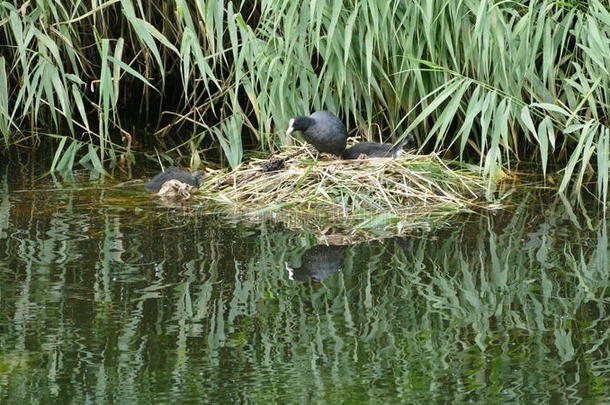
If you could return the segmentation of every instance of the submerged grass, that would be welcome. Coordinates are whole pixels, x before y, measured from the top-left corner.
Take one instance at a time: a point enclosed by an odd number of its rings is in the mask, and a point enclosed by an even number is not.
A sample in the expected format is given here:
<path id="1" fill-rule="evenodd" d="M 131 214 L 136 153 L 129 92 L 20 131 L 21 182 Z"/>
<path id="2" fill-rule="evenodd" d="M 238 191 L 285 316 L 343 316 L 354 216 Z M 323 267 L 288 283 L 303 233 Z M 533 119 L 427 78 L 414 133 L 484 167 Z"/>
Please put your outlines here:
<path id="1" fill-rule="evenodd" d="M 433 221 L 441 217 L 482 207 L 490 208 L 494 206 L 480 199 L 487 184 L 471 170 L 449 166 L 435 154 L 429 155 L 404 154 L 398 159 L 336 160 L 323 161 L 304 158 L 289 160 L 283 169 L 266 172 L 263 168 L 268 161 L 254 160 L 231 171 L 221 171 L 207 177 L 201 187 L 201 198 L 216 203 L 227 211 L 255 216 L 269 214 L 277 215 L 289 223 L 291 218 L 298 219 L 298 223 L 309 223 L 317 228 L 326 227 L 372 230 L 377 231 L 390 228 L 399 230 L 410 225 L 420 226 L 427 221 Z"/>

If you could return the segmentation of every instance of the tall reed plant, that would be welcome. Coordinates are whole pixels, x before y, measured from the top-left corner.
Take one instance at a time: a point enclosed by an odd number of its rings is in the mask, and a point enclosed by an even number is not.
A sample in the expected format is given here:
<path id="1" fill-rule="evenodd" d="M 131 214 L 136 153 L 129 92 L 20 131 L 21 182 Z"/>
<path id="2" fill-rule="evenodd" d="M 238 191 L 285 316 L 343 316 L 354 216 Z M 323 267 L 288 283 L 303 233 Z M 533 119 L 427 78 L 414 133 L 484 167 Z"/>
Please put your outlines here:
<path id="1" fill-rule="evenodd" d="M 268 151 L 293 141 L 281 133 L 289 117 L 321 109 L 333 110 L 347 122 L 351 134 L 367 140 L 395 141 L 413 132 L 425 151 L 444 151 L 476 163 L 490 180 L 498 177 L 517 160 L 535 161 L 543 174 L 559 165 L 558 189 L 579 191 L 584 183 L 594 178 L 600 199 L 608 199 L 610 22 L 609 6 L 600 0 L 580 1 L 531 0 L 524 2 L 482 0 L 444 1 L 382 0 L 291 1 L 287 0 L 178 0 L 159 2 L 120 0 L 77 2 L 43 0 L 0 3 L 0 33 L 3 43 L 0 59 L 0 129 L 4 146 L 47 132 L 65 138 L 63 145 L 88 143 L 101 163 L 132 155 L 132 148 L 149 137 L 169 141 L 169 146 L 196 144 L 219 149 L 233 167 L 240 163 L 245 148 Z M 68 150 L 57 148 L 58 155 Z"/>

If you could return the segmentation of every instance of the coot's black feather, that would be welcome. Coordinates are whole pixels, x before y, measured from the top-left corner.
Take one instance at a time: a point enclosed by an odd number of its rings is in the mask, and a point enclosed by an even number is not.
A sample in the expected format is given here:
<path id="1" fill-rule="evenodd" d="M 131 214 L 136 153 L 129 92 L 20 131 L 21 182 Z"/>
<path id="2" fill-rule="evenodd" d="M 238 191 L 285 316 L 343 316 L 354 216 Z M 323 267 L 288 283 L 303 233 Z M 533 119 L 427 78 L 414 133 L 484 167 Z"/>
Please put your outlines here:
<path id="1" fill-rule="evenodd" d="M 158 192 L 166 181 L 175 180 L 197 187 L 200 185 L 200 178 L 204 175 L 204 171 L 198 171 L 191 173 L 181 169 L 173 167 L 171 167 L 153 177 L 145 186 L 146 190 L 150 192 Z"/>
<path id="2" fill-rule="evenodd" d="M 381 158 L 389 157 L 396 158 L 402 153 L 405 146 L 413 141 L 413 136 L 409 134 L 408 136 L 399 143 L 395 145 L 391 144 L 371 142 L 364 142 L 358 143 L 347 149 L 341 155 L 343 159 L 357 159 L 362 156 L 373 158 L 374 157 L 383 157 Z"/>
<path id="3" fill-rule="evenodd" d="M 328 111 L 316 111 L 308 117 L 299 116 L 291 119 L 287 133 L 288 134 L 294 131 L 301 131 L 304 139 L 322 153 L 330 153 L 339 156 L 345 149 L 347 141 L 347 132 L 344 123 L 332 113 Z"/>

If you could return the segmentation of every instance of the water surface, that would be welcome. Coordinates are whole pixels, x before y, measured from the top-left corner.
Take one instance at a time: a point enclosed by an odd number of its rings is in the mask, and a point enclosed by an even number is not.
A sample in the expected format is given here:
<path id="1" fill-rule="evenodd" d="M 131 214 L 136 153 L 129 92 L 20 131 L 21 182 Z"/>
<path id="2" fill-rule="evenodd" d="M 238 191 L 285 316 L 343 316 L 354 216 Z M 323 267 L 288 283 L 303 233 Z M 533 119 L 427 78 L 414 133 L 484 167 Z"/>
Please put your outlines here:
<path id="1" fill-rule="evenodd" d="M 290 226 L 262 220 L 229 219 L 204 213 L 206 208 L 195 203 L 183 207 L 169 206 L 149 198 L 141 184 L 116 188 L 87 175 L 70 179 L 37 178 L 28 167 L 5 165 L 0 168 L 0 404 L 296 403 L 360 404 L 365 403 L 610 403 L 610 322 L 607 225 L 601 214 L 550 195 L 520 194 L 506 210 L 460 217 L 434 231 L 413 230 L 400 237 L 386 240 L 327 246 L 316 236 Z"/>

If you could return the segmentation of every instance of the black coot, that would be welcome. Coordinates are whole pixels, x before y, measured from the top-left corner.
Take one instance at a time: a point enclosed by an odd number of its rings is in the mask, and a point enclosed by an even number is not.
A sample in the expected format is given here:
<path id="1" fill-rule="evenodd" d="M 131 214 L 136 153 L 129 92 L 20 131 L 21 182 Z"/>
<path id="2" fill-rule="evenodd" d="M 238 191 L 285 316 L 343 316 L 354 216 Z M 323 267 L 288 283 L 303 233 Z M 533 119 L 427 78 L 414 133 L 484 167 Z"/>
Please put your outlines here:
<path id="1" fill-rule="evenodd" d="M 286 135 L 294 131 L 301 131 L 304 139 L 313 146 L 321 153 L 330 153 L 339 156 L 345 150 L 347 139 L 347 133 L 344 123 L 329 111 L 316 111 L 308 117 L 298 116 L 290 119 Z"/>
<path id="2" fill-rule="evenodd" d="M 201 170 L 191 173 L 181 169 L 173 167 L 171 167 L 153 177 L 145 186 L 146 190 L 150 192 L 159 192 L 164 183 L 170 180 L 177 180 L 183 183 L 197 187 L 200 185 L 199 179 L 204 176 L 205 172 Z"/>
<path id="3" fill-rule="evenodd" d="M 364 142 L 358 143 L 347 149 L 341 155 L 343 159 L 352 159 L 380 157 L 387 157 L 396 158 L 403 152 L 403 148 L 414 140 L 413 136 L 410 134 L 399 143 L 395 145 L 382 143 L 370 142 Z"/>

